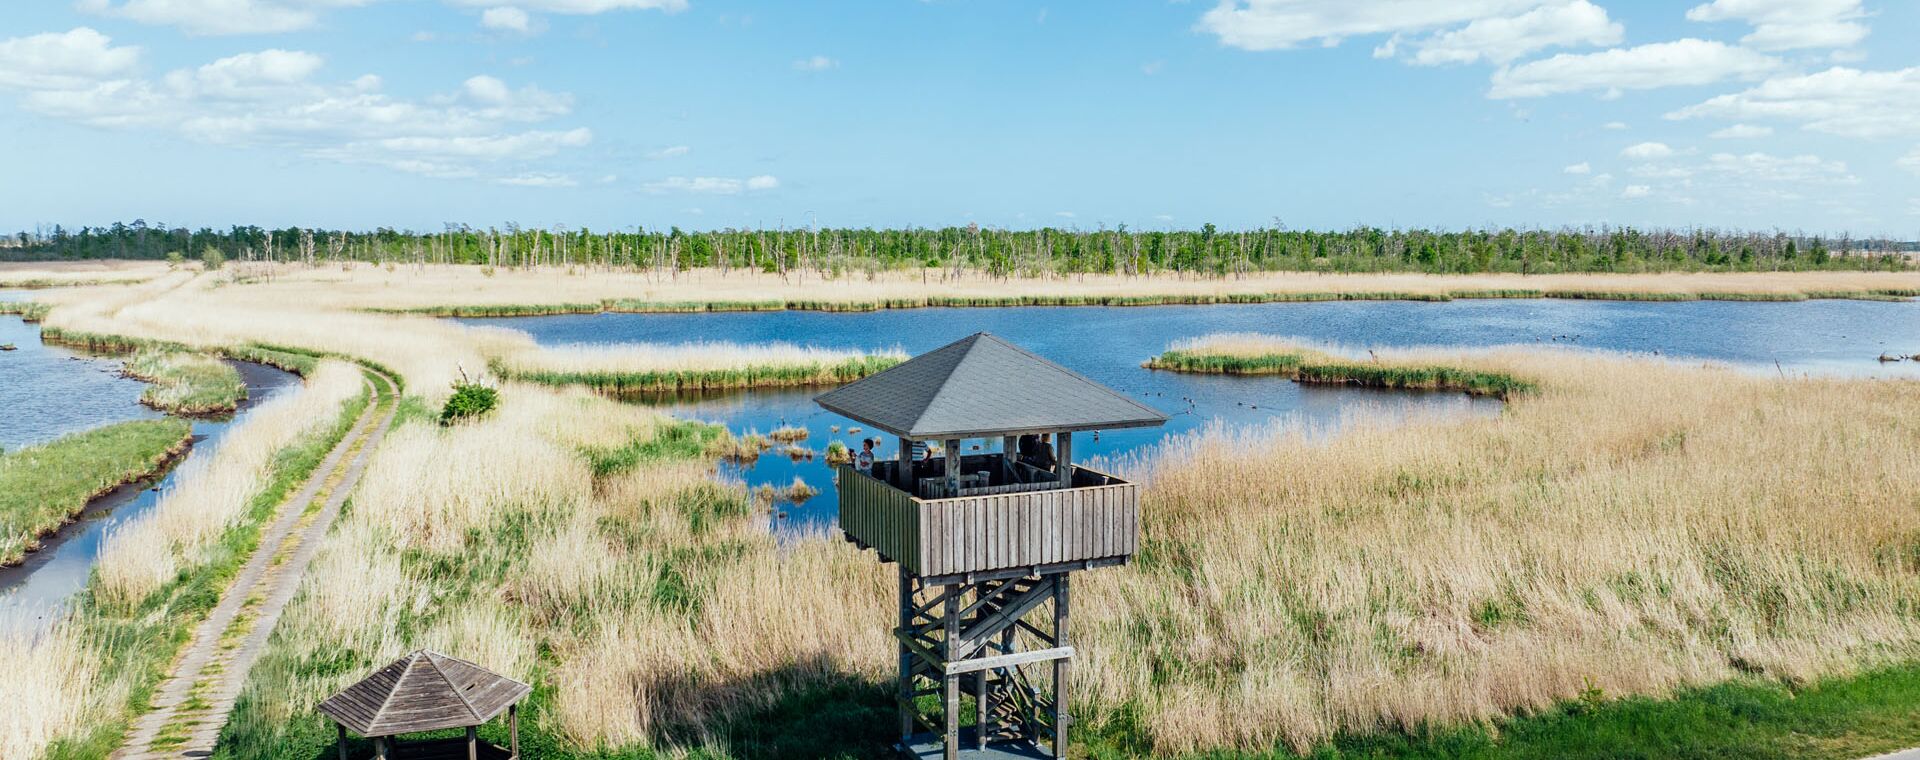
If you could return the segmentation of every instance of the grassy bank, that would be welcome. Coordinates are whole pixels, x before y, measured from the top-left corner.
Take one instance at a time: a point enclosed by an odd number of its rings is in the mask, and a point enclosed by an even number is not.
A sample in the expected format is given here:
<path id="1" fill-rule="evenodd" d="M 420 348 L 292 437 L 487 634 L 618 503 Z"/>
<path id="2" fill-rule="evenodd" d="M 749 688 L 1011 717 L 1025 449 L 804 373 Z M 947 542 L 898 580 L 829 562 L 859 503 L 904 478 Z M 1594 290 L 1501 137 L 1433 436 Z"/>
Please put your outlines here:
<path id="1" fill-rule="evenodd" d="M 0 454 L 0 565 L 19 563 L 40 537 L 49 534 L 83 510 L 89 502 L 119 486 L 146 478 L 162 469 L 188 448 L 192 426 L 181 420 L 139 420 L 110 425 L 69 435 L 48 443 Z"/>
<path id="2" fill-rule="evenodd" d="M 1212 336 L 1180 345 L 1152 358 L 1144 365 L 1152 369 L 1211 374 L 1254 375 L 1277 375 L 1305 383 L 1354 385 L 1392 389 L 1456 390 L 1472 394 L 1502 397 L 1532 389 L 1535 384 L 1504 372 L 1469 369 L 1439 364 L 1371 361 L 1362 362 L 1256 335 Z"/>
<path id="3" fill-rule="evenodd" d="M 662 345 L 648 344 L 609 347 L 579 346 L 535 349 L 492 361 L 493 372 L 507 379 L 553 386 L 577 385 L 612 394 L 761 387 L 825 385 L 849 382 L 890 368 L 905 358 L 901 351 L 874 354 L 777 344 L 754 346 L 722 343 Z"/>
<path id="4" fill-rule="evenodd" d="M 38 322 L 44 319 L 51 308 L 48 304 L 32 301 L 0 301 L 0 314 L 8 314 L 17 315 L 27 322 Z"/>
<path id="5" fill-rule="evenodd" d="M 194 471 L 179 473 L 176 486 L 146 517 L 110 535 L 88 589 L 76 598 L 75 609 L 37 642 L 0 636 L 6 654 L 40 661 L 48 678 L 20 685 L 34 693 L 18 698 L 32 709 L 0 718 L 0 743 L 15 751 L 8 756 L 42 756 L 56 760 L 104 758 L 118 748 L 133 717 L 143 711 L 192 627 L 209 612 L 257 544 L 260 530 L 283 500 L 296 491 L 347 430 L 368 399 L 359 394 L 358 372 L 342 367 L 322 367 L 303 389 L 257 406 Z M 128 586 L 128 577 L 145 577 L 151 581 Z M 28 731 L 11 724 L 16 720 L 35 729 Z"/>
<path id="6" fill-rule="evenodd" d="M 610 298 L 596 303 L 442 305 L 398 308 L 375 307 L 371 312 L 449 317 L 513 317 L 597 313 L 682 313 L 790 311 L 864 312 L 888 309 L 1057 306 L 1131 306 L 1302 303 L 1338 301 L 1404 301 L 1443 302 L 1461 299 L 1507 299 L 1534 298 L 1633 301 L 1803 301 L 1820 299 L 1894 301 L 1920 296 L 1920 289 L 1905 288 L 1787 291 L 1701 291 L 1697 292 L 1557 289 L 1461 289 L 1432 292 L 1402 291 L 1294 291 L 1242 293 L 1194 293 L 1123 295 L 1087 295 L 935 296 L 865 300 L 658 301 Z"/>
<path id="7" fill-rule="evenodd" d="M 247 396 L 247 387 L 235 368 L 218 358 L 207 354 L 157 349 L 143 349 L 127 360 L 123 374 L 152 384 L 142 393 L 141 404 L 169 413 L 192 416 L 226 414 L 235 411 Z"/>

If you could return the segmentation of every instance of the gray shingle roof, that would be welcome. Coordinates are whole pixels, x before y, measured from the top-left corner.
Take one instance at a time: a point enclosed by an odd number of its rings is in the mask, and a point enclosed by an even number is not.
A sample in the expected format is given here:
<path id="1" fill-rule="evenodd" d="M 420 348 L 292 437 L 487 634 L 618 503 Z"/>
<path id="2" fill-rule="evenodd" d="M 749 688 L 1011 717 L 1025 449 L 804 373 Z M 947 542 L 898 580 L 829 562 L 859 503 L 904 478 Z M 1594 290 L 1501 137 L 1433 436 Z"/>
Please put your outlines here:
<path id="1" fill-rule="evenodd" d="M 480 725 L 494 718 L 532 691 L 529 685 L 492 672 L 473 663 L 429 650 L 418 650 L 398 660 L 325 700 L 317 707 L 318 711 L 361 735 L 373 737 Z"/>
<path id="2" fill-rule="evenodd" d="M 1056 431 L 1155 426 L 1165 423 L 1167 415 L 984 331 L 913 358 L 883 372 L 817 396 L 814 401 L 826 409 L 890 433 L 911 438 L 974 438 Z"/>

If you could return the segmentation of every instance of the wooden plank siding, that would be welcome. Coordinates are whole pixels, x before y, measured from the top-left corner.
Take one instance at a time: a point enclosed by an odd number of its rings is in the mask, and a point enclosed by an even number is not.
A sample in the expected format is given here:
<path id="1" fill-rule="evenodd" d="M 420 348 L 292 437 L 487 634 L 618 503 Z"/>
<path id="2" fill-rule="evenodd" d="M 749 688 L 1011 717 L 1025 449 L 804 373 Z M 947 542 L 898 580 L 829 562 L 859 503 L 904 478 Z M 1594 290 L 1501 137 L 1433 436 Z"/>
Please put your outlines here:
<path id="1" fill-rule="evenodd" d="M 1032 492 L 989 494 L 921 500 L 845 465 L 839 469 L 840 527 L 849 537 L 920 576 L 935 576 L 1132 556 L 1138 545 L 1138 485 L 1078 467 L 1074 482 L 1104 484 Z"/>

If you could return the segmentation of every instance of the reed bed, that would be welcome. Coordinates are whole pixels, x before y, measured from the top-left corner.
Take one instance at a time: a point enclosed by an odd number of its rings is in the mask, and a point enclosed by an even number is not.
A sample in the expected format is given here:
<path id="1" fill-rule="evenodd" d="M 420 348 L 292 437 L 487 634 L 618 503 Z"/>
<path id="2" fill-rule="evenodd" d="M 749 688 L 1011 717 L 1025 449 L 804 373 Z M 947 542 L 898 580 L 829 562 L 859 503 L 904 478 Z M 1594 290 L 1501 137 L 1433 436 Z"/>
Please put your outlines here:
<path id="1" fill-rule="evenodd" d="M 716 478 L 711 460 L 673 439 L 686 424 L 586 392 L 512 384 L 504 392 L 513 401 L 488 418 L 453 429 L 415 423 L 394 430 L 371 464 L 351 510 L 330 537 L 252 676 L 223 744 L 239 757 L 301 751 L 331 740 L 328 727 L 311 712 L 313 704 L 374 665 L 418 646 L 434 646 L 543 685 L 526 708 L 522 744 L 543 755 L 625 746 L 699 746 L 703 729 L 827 683 L 875 677 L 889 650 L 881 622 L 891 588 L 878 570 L 852 550 L 817 535 L 783 547 L 755 517 L 742 484 Z M 625 450 L 675 452 L 606 466 L 601 452 Z"/>
<path id="2" fill-rule="evenodd" d="M 0 314 L 8 314 L 20 316 L 24 322 L 41 322 L 52 308 L 47 304 L 35 301 L 0 301 Z"/>
<path id="3" fill-rule="evenodd" d="M 195 416 L 231 413 L 247 398 L 247 387 L 235 368 L 213 356 L 199 353 L 146 348 L 126 361 L 123 374 L 152 384 L 142 393 L 141 402 L 152 408 L 174 414 Z"/>
<path id="4" fill-rule="evenodd" d="M 95 653 L 76 636 L 58 634 L 37 637 L 25 631 L 0 630 L 0 662 L 9 663 L 8 677 L 0 680 L 0 698 L 8 707 L 0 712 L 0 756 L 12 758 L 37 758 L 47 745 L 59 737 L 73 732 L 90 718 L 88 707 L 97 700 L 110 699 L 112 686 L 100 682 Z"/>
<path id="5" fill-rule="evenodd" d="M 147 478 L 164 468 L 188 448 L 191 438 L 191 425 L 181 420 L 164 419 L 121 422 L 69 435 L 47 443 L 0 454 L 0 565 L 18 564 L 38 541 L 78 515 L 92 500 L 120 486 Z"/>
<path id="6" fill-rule="evenodd" d="M 876 354 L 780 344 L 750 345 L 718 343 L 642 344 L 611 346 L 577 345 L 524 351 L 494 361 L 494 372 L 509 379 L 555 386 L 577 385 L 616 395 L 652 392 L 756 387 L 821 385 L 843 383 L 882 371 L 904 360 L 904 353 L 896 349 Z"/>
<path id="7" fill-rule="evenodd" d="M 1462 368 L 1442 363 L 1382 360 L 1376 352 L 1369 362 L 1348 358 L 1272 336 L 1256 334 L 1216 334 L 1181 342 L 1145 363 L 1148 368 L 1194 373 L 1246 375 L 1280 375 L 1304 383 L 1353 385 L 1394 389 L 1454 390 L 1471 394 L 1501 397 L 1534 389 L 1534 384 L 1504 372 Z"/>
<path id="8" fill-rule="evenodd" d="M 1920 391 L 1912 382 L 1760 378 L 1725 368 L 1573 352 L 1511 349 L 1480 352 L 1411 351 L 1388 356 L 1386 362 L 1437 363 L 1522 378 L 1538 388 L 1512 396 L 1500 417 L 1399 425 L 1363 423 L 1317 442 L 1301 431 L 1215 431 L 1174 440 L 1119 467 L 1143 481 L 1143 554 L 1128 569 L 1088 574 L 1076 595 L 1085 713 L 1130 722 L 1097 730 L 1134 732 L 1159 754 L 1313 748 L 1340 736 L 1482 724 L 1568 700 L 1653 695 L 1747 676 L 1797 685 L 1920 657 L 1920 626 L 1911 605 L 1920 595 L 1919 513 Z M 1232 335 L 1219 341 L 1258 349 L 1257 339 Z M 1297 344 L 1272 340 L 1268 353 L 1290 353 Z"/>
<path id="9" fill-rule="evenodd" d="M 253 408 L 244 421 L 228 431 L 212 457 L 190 459 L 179 472 L 173 488 L 142 518 L 123 524 L 108 534 L 95 570 L 93 597 L 102 603 L 123 608 L 135 607 L 186 569 L 204 561 L 204 554 L 230 526 L 245 516 L 274 469 L 276 452 L 333 418 L 336 410 L 363 387 L 359 370 L 343 363 L 329 362 L 318 368 L 301 392 L 278 397 Z"/>

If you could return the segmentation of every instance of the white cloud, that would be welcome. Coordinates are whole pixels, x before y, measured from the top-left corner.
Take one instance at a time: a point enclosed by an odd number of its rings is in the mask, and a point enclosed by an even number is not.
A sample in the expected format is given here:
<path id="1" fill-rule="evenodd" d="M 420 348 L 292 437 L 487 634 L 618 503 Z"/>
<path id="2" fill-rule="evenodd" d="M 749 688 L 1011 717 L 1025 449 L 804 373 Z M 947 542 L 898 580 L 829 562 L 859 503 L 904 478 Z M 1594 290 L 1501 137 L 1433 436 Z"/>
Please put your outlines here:
<path id="1" fill-rule="evenodd" d="M 1410 44 L 1417 50 L 1410 59 L 1418 65 L 1434 65 L 1483 61 L 1504 64 L 1536 51 L 1552 47 L 1598 46 L 1619 44 L 1623 34 L 1623 26 L 1609 20 L 1605 9 L 1584 0 L 1574 0 L 1561 4 L 1544 5 L 1517 16 L 1479 18 L 1459 29 L 1440 32 Z"/>
<path id="2" fill-rule="evenodd" d="M 175 26 L 191 34 L 218 35 L 279 33 L 309 28 L 316 23 L 321 12 L 333 8 L 363 5 L 371 0 L 125 0 L 117 4 L 110 0 L 79 0 L 77 6 L 83 11 L 99 15 L 121 18 L 144 24 Z"/>
<path id="3" fill-rule="evenodd" d="M 810 57 L 796 60 L 791 64 L 794 69 L 802 71 L 822 71 L 839 67 L 838 60 L 822 55 L 815 55 Z"/>
<path id="4" fill-rule="evenodd" d="M 500 178 L 493 180 L 499 184 L 518 186 L 547 188 L 564 187 L 578 187 L 578 181 L 568 175 L 549 173 L 539 173 L 535 172 Z"/>
<path id="5" fill-rule="evenodd" d="M 1592 169 L 1590 163 L 1586 162 L 1582 162 L 1566 166 L 1563 170 L 1564 173 L 1574 175 L 1587 175 L 1591 173 Z"/>
<path id="6" fill-rule="evenodd" d="M 681 145 L 675 145 L 649 152 L 646 157 L 655 160 L 663 160 L 687 155 L 691 150 L 689 146 Z"/>
<path id="7" fill-rule="evenodd" d="M 573 15 L 591 15 L 620 10 L 662 10 L 670 13 L 685 10 L 688 6 L 687 0 L 516 0 L 515 5 L 529 11 Z M 498 0 L 448 0 L 461 5 L 482 7 L 498 5 Z"/>
<path id="8" fill-rule="evenodd" d="M 1719 153 L 1711 156 L 1702 169 L 1738 177 L 1742 180 L 1802 184 L 1824 184 L 1845 185 L 1858 184 L 1858 178 L 1850 174 L 1845 162 L 1825 160 L 1813 155 L 1804 155 L 1785 157 L 1755 152 L 1741 155 Z"/>
<path id="9" fill-rule="evenodd" d="M 1534 97 L 1593 90 L 1615 97 L 1623 91 L 1676 86 L 1709 84 L 1731 78 L 1756 77 L 1776 68 L 1779 60 L 1756 52 L 1718 42 L 1691 38 L 1627 48 L 1618 48 L 1590 54 L 1561 54 L 1495 72 L 1489 96 L 1495 98 Z"/>
<path id="10" fill-rule="evenodd" d="M 1753 25 L 1754 31 L 1741 39 L 1744 45 L 1763 50 L 1846 47 L 1859 42 L 1869 34 L 1869 28 L 1858 21 L 1867 15 L 1858 0 L 1714 0 L 1690 9 L 1686 15 L 1688 19 L 1701 22 L 1743 21 Z"/>
<path id="11" fill-rule="evenodd" d="M 683 193 L 722 195 L 738 195 L 745 191 L 763 191 L 777 188 L 779 183 L 777 178 L 765 174 L 745 179 L 714 177 L 688 177 L 676 176 L 645 184 L 644 189 L 654 194 Z"/>
<path id="12" fill-rule="evenodd" d="M 1668 119 L 1717 118 L 1748 120 L 1781 120 L 1801 123 L 1805 129 L 1844 136 L 1868 138 L 1920 135 L 1920 66 L 1894 71 L 1866 71 L 1836 66 L 1823 72 L 1774 78 L 1745 91 L 1718 96 L 1698 104 L 1669 113 Z"/>
<path id="13" fill-rule="evenodd" d="M 1771 127 L 1742 124 L 1737 124 L 1712 132 L 1709 136 L 1716 139 L 1750 139 L 1767 137 L 1772 135 L 1774 131 Z"/>
<path id="14" fill-rule="evenodd" d="M 1627 123 L 1619 121 L 1607 122 L 1603 127 L 1604 129 L 1616 131 L 1623 131 L 1629 129 L 1629 125 Z"/>
<path id="15" fill-rule="evenodd" d="M 1058 211 L 1053 214 L 1057 217 L 1065 219 L 1072 219 L 1077 217 L 1077 213 L 1070 211 Z"/>
<path id="16" fill-rule="evenodd" d="M 1675 152 L 1671 147 L 1663 143 L 1655 142 L 1644 142 L 1627 147 L 1619 153 L 1623 157 L 1634 159 L 1654 159 L 1672 156 Z"/>
<path id="17" fill-rule="evenodd" d="M 1624 199 L 1631 199 L 1644 198 L 1651 194 L 1651 187 L 1647 185 L 1629 185 L 1622 190 L 1620 197 Z"/>
<path id="18" fill-rule="evenodd" d="M 53 89 L 85 87 L 97 82 L 126 74 L 134 68 L 140 55 L 139 47 L 113 47 L 110 38 L 89 27 L 80 27 L 64 33 L 45 33 L 0 41 L 0 88 Z"/>
<path id="19" fill-rule="evenodd" d="M 1309 42 L 1332 47 L 1348 37 L 1426 31 L 1487 18 L 1523 13 L 1543 4 L 1542 0 L 1223 0 L 1200 18 L 1196 28 L 1216 35 L 1222 44 L 1248 50 L 1272 50 L 1293 48 Z"/>
<path id="20" fill-rule="evenodd" d="M 1676 166 L 1665 166 L 1657 164 L 1642 164 L 1629 168 L 1628 173 L 1636 177 L 1647 179 L 1676 179 L 1683 180 L 1694 176 L 1693 170 Z"/>
<path id="21" fill-rule="evenodd" d="M 515 89 L 495 78 L 481 75 L 468 80 L 456 91 L 413 101 L 385 95 L 381 78 L 370 73 L 335 83 L 316 80 L 326 61 L 310 52 L 274 49 L 236 54 L 196 67 L 173 70 L 155 78 L 138 77 L 132 70 L 137 50 L 115 47 L 92 30 L 0 40 L 0 91 L 14 91 L 23 110 L 98 128 L 144 130 L 204 143 L 263 148 L 320 160 L 381 165 L 406 172 L 445 177 L 473 177 L 484 164 L 531 172 L 525 163 L 591 144 L 592 132 L 586 129 L 521 129 L 513 125 L 548 121 L 571 112 L 571 97 L 530 87 Z"/>
<path id="22" fill-rule="evenodd" d="M 480 21 L 482 26 L 489 29 L 527 34 L 532 32 L 532 18 L 526 11 L 510 6 L 490 8 L 482 13 Z"/>
<path id="23" fill-rule="evenodd" d="M 1914 150 L 1896 161 L 1896 165 L 1906 170 L 1920 175 L 1920 146 L 1916 146 Z"/>

